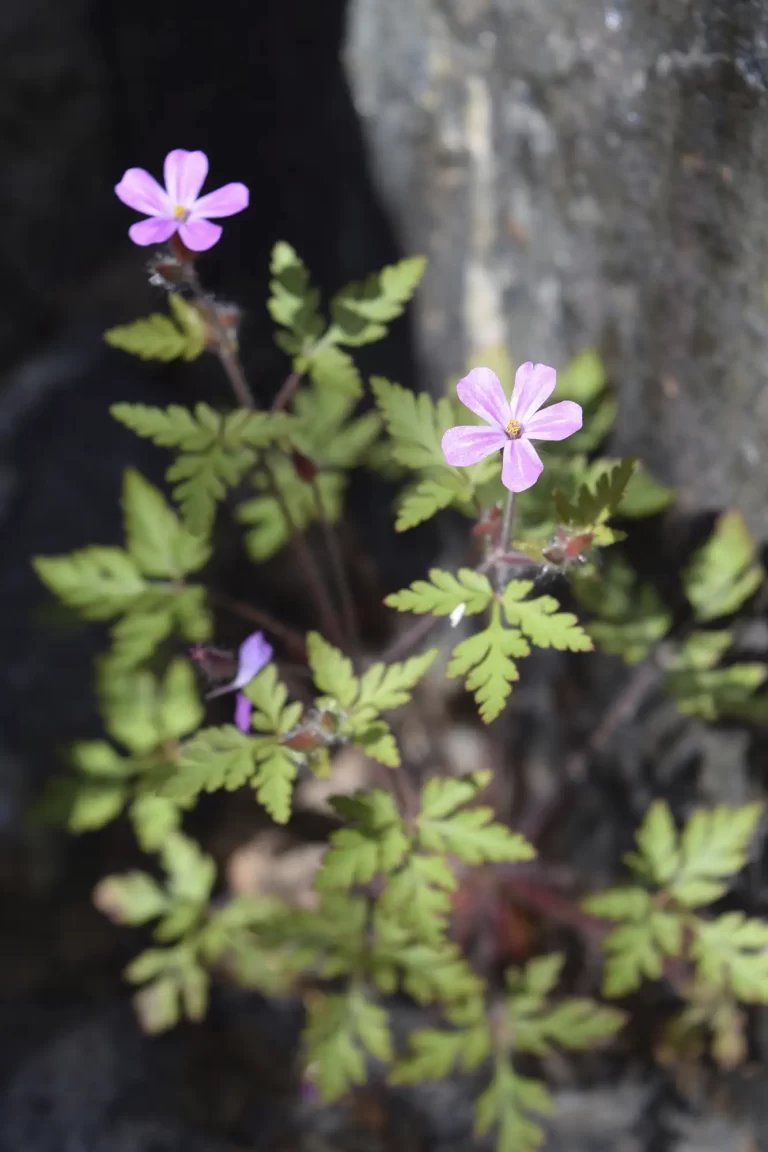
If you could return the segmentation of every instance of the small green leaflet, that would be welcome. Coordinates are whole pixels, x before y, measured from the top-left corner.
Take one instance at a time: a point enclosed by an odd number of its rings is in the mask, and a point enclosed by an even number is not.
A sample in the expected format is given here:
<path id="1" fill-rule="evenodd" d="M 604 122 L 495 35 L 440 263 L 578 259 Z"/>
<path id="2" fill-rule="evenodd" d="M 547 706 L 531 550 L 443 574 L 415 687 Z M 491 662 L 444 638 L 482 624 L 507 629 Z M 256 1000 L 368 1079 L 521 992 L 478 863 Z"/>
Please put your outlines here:
<path id="1" fill-rule="evenodd" d="M 205 537 L 210 531 L 217 503 L 225 497 L 227 490 L 238 485 L 257 461 L 258 450 L 286 434 L 291 428 L 290 417 L 282 413 L 248 412 L 240 409 L 222 416 L 203 402 L 190 409 L 175 405 L 159 408 L 138 404 L 119 403 L 109 409 L 113 417 L 141 436 L 150 439 L 159 446 L 178 449 L 177 456 L 166 472 L 167 480 L 174 485 L 172 497 L 179 502 L 185 522 L 193 532 Z"/>
<path id="2" fill-rule="evenodd" d="M 594 544 L 601 547 L 610 544 L 622 536 L 606 526 L 606 521 L 616 513 L 636 468 L 637 462 L 634 457 L 619 462 L 609 470 L 603 471 L 595 478 L 593 487 L 588 483 L 581 484 L 574 499 L 570 500 L 560 491 L 555 492 L 555 506 L 562 523 L 594 534 Z"/>
<path id="3" fill-rule="evenodd" d="M 447 399 L 441 399 L 436 403 L 425 393 L 416 394 L 381 377 L 373 376 L 370 383 L 376 402 L 383 415 L 386 428 L 392 442 L 392 454 L 399 463 L 413 469 L 436 468 L 454 473 L 461 485 L 461 471 L 447 465 L 441 447 L 442 436 L 455 423 L 452 405 Z"/>
<path id="4" fill-rule="evenodd" d="M 688 907 L 697 907 L 711 903 L 721 897 L 728 889 L 729 883 L 746 865 L 751 841 L 763 811 L 763 804 L 753 803 L 737 808 L 722 806 L 707 810 L 702 809 L 694 813 L 686 824 L 680 839 L 680 861 L 674 876 L 668 886 L 670 893 L 678 903 Z"/>
<path id="5" fill-rule="evenodd" d="M 729 912 L 711 921 L 701 920 L 697 922 L 691 954 L 697 966 L 698 977 L 708 986 L 730 990 L 741 1001 L 747 1003 L 768 1003 L 768 923 L 755 919 L 747 919 L 742 912 Z"/>
<path id="6" fill-rule="evenodd" d="M 454 650 L 447 668 L 447 676 L 452 677 L 464 676 L 466 689 L 474 694 L 483 721 L 488 724 L 500 715 L 511 692 L 512 683 L 520 678 L 514 658 L 527 656 L 530 651 L 529 645 L 517 629 L 504 627 L 498 602 L 493 602 L 489 623 L 486 629 L 459 643 Z"/>
<path id="7" fill-rule="evenodd" d="M 755 558 L 755 545 L 743 516 L 736 512 L 727 512 L 720 516 L 709 540 L 694 556 L 683 578 L 686 594 L 698 620 L 705 621 L 734 613 L 758 590 L 764 578 L 764 571 Z"/>
<path id="8" fill-rule="evenodd" d="M 97 909 L 117 924 L 140 925 L 164 915 L 169 906 L 169 898 L 160 885 L 153 877 L 139 871 L 134 871 L 120 875 L 108 876 L 99 882 L 93 893 L 93 901 Z"/>
<path id="9" fill-rule="evenodd" d="M 452 505 L 460 494 L 460 485 L 447 484 L 442 477 L 438 479 L 426 477 L 402 492 L 398 501 L 395 528 L 397 532 L 406 531 L 431 518 L 439 511 Z"/>
<path id="10" fill-rule="evenodd" d="M 564 954 L 556 953 L 531 960 L 522 970 L 510 969 L 505 975 L 508 989 L 507 1004 L 507 1033 L 510 1038 L 509 1050 L 544 1056 L 555 1047 L 577 1050 L 592 1048 L 612 1038 L 625 1022 L 624 1014 L 613 1008 L 601 1005 L 587 998 L 569 998 L 553 1005 L 547 1001 L 556 986 L 565 960 Z M 503 1029 L 500 1042 L 504 1043 Z"/>
<path id="11" fill-rule="evenodd" d="M 385 604 L 402 612 L 427 613 L 448 616 L 462 606 L 463 614 L 474 614 L 484 611 L 490 604 L 493 597 L 493 590 L 487 577 L 470 569 L 461 569 L 455 574 L 434 568 L 429 571 L 429 581 L 417 580 L 407 589 L 389 595 L 385 600 Z"/>
<path id="12" fill-rule="evenodd" d="M 558 611 L 559 603 L 554 597 L 548 596 L 526 599 L 534 586 L 533 581 L 513 580 L 507 586 L 502 597 L 504 612 L 509 626 L 518 628 L 537 647 L 578 652 L 591 651 L 593 646 L 589 637 L 573 614 Z"/>
<path id="13" fill-rule="evenodd" d="M 354 885 L 369 883 L 377 873 L 393 872 L 402 862 L 408 849 L 408 840 L 403 823 L 392 795 L 388 792 L 377 789 L 366 793 L 362 792 L 350 797 L 337 797 L 333 802 L 334 808 L 346 822 L 345 827 L 331 834 L 330 846 L 325 855 L 316 882 L 317 888 L 350 888 Z"/>
<path id="14" fill-rule="evenodd" d="M 339 735 L 362 747 L 368 755 L 391 767 L 397 767 L 400 762 L 398 750 L 386 724 L 379 720 L 379 714 L 402 706 L 409 700 L 413 689 L 434 661 L 438 650 L 434 649 L 401 663 L 388 665 L 374 664 L 359 678 L 354 675 L 351 662 L 317 633 L 310 633 L 307 638 L 308 657 L 315 684 L 324 695 L 318 706 L 331 708 L 340 714 Z"/>
<path id="15" fill-rule="evenodd" d="M 257 472 L 252 480 L 259 495 L 238 507 L 238 518 L 249 527 L 246 537 L 246 545 L 252 558 L 260 563 L 276 553 L 289 541 L 292 525 L 300 531 L 316 520 L 338 521 L 341 516 L 348 472 L 362 462 L 379 433 L 381 422 L 377 413 L 367 413 L 357 418 L 353 418 L 354 400 L 338 393 L 329 393 L 313 385 L 302 389 L 295 397 L 291 441 L 318 471 L 314 481 L 306 481 L 298 472 L 292 459 L 283 454 L 270 457 L 271 478 Z"/>
<path id="16" fill-rule="evenodd" d="M 687 637 L 670 663 L 664 681 L 665 688 L 676 701 L 682 714 L 697 715 L 714 722 L 719 716 L 740 715 L 740 709 L 749 704 L 756 689 L 762 685 L 768 677 L 768 666 L 757 663 L 736 663 L 720 668 L 714 667 L 731 644 L 733 638 L 729 631 L 695 632 Z"/>
<path id="17" fill-rule="evenodd" d="M 331 1103 L 341 1098 L 355 1085 L 363 1084 L 367 1078 L 367 1053 L 386 1065 L 394 1058 L 387 1015 L 384 1009 L 370 1001 L 359 988 L 353 985 L 347 992 L 340 994 L 315 994 L 307 1000 L 308 1017 L 303 1036 L 304 1058 L 308 1076 L 315 1084 L 324 1103 Z"/>
<path id="18" fill-rule="evenodd" d="M 104 339 L 111 346 L 146 360 L 170 361 L 175 359 L 194 360 L 205 351 L 207 338 L 205 322 L 198 309 L 176 293 L 170 293 L 168 298 L 172 316 L 155 314 L 126 325 L 113 327 L 104 333 Z"/>
<path id="19" fill-rule="evenodd" d="M 33 562 L 38 575 L 57 597 L 89 619 L 105 620 L 125 614 L 113 627 L 113 661 L 127 667 L 144 661 L 174 630 L 187 640 L 207 640 L 212 626 L 204 601 L 205 591 L 201 586 L 186 586 L 181 577 L 200 568 L 208 561 L 209 545 L 191 534 L 159 492 L 131 468 L 124 476 L 123 501 L 127 549 L 91 547 L 60 557 L 37 557 Z M 162 578 L 161 584 L 147 578 Z"/>
<path id="20" fill-rule="evenodd" d="M 409 257 L 385 268 L 360 283 L 351 284 L 338 293 L 331 302 L 332 325 L 329 335 L 334 342 L 356 346 L 376 341 L 386 336 L 386 325 L 402 314 L 405 306 L 413 295 L 425 271 L 426 261 L 424 257 Z"/>
<path id="21" fill-rule="evenodd" d="M 97 685 L 105 730 L 112 738 L 125 746 L 135 756 L 143 756 L 185 736 L 199 727 L 204 717 L 196 679 L 191 662 L 177 657 L 169 664 L 162 681 L 147 669 L 125 668 L 108 659 L 100 662 L 97 668 Z"/>
<path id="22" fill-rule="evenodd" d="M 434 1080 L 446 1080 L 457 1066 L 466 1073 L 476 1070 L 491 1054 L 491 1038 L 487 1012 L 482 997 L 447 1007 L 445 1011 L 446 1018 L 456 1029 L 452 1031 L 429 1029 L 416 1032 L 409 1037 L 410 1053 L 398 1062 L 389 1077 L 390 1084 L 411 1084 Z"/>
<path id="23" fill-rule="evenodd" d="M 574 571 L 571 578 L 572 587 L 579 601 L 597 617 L 586 625 L 586 629 L 601 649 L 612 655 L 619 655 L 629 663 L 636 663 L 647 658 L 656 645 L 667 635 L 672 625 L 672 617 L 651 585 L 639 585 L 636 574 L 624 560 L 613 555 L 598 574 L 579 575 Z"/>
<path id="24" fill-rule="evenodd" d="M 422 791 L 420 812 L 416 822 L 417 830 L 416 838 L 421 849 L 443 855 L 454 855 L 468 864 L 476 865 L 484 862 L 521 861 L 533 859 L 535 851 L 522 835 L 512 832 L 504 825 L 493 822 L 493 810 L 487 807 L 474 807 L 458 811 L 486 787 L 490 779 L 490 773 L 478 772 L 462 778 L 434 778 L 426 783 Z"/>
<path id="25" fill-rule="evenodd" d="M 554 1106 L 550 1093 L 540 1081 L 522 1076 L 503 1057 L 496 1057 L 491 1083 L 477 1100 L 475 1107 L 475 1135 L 484 1137 L 493 1127 L 497 1128 L 496 1152 L 531 1152 L 540 1146 L 544 1139 L 544 1131 L 538 1124 L 529 1119 L 530 1114 L 545 1116 L 552 1114 Z"/>
<path id="26" fill-rule="evenodd" d="M 273 247 L 270 266 L 270 297 L 267 305 L 271 319 L 287 331 L 279 333 L 276 341 L 281 348 L 293 356 L 309 349 L 322 335 L 325 325 L 319 312 L 320 292 L 311 286 L 309 274 L 303 262 L 289 244 L 280 241 Z"/>
<path id="27" fill-rule="evenodd" d="M 363 383 L 359 372 L 350 355 L 341 349 L 331 344 L 322 343 L 312 352 L 306 364 L 300 360 L 299 365 L 307 371 L 318 390 L 323 393 L 336 392 L 352 400 L 358 400 L 364 393 Z"/>

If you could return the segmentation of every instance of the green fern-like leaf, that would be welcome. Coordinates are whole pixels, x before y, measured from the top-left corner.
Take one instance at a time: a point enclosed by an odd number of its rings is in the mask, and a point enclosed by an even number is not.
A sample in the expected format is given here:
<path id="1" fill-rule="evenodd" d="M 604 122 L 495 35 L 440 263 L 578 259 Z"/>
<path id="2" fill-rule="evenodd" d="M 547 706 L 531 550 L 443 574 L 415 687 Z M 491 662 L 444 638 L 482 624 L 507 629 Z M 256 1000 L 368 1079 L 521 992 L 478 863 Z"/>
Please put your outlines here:
<path id="1" fill-rule="evenodd" d="M 542 1082 L 518 1074 L 507 1061 L 499 1058 L 495 1062 L 492 1082 L 477 1100 L 475 1106 L 475 1135 L 484 1136 L 493 1128 L 497 1128 L 496 1152 L 531 1152 L 540 1146 L 544 1138 L 544 1132 L 540 1125 L 530 1119 L 530 1115 L 549 1116 L 555 1107 L 549 1093 Z"/>
<path id="2" fill-rule="evenodd" d="M 206 346 L 206 335 L 205 322 L 196 308 L 177 294 L 171 293 L 169 299 L 172 317 L 156 313 L 127 325 L 113 327 L 105 332 L 104 339 L 109 345 L 146 360 L 170 361 L 175 359 L 194 360 L 202 354 Z"/>
<path id="3" fill-rule="evenodd" d="M 684 584 L 687 596 L 698 620 L 707 621 L 736 612 L 759 588 L 764 578 L 764 572 L 755 559 L 755 545 L 744 519 L 738 512 L 728 512 L 719 517 L 711 538 L 694 556 L 688 569 L 684 574 Z"/>
<path id="4" fill-rule="evenodd" d="M 413 469 L 438 468 L 455 473 L 457 480 L 461 484 L 461 472 L 447 465 L 441 447 L 442 436 L 454 423 L 453 407 L 447 399 L 441 399 L 436 403 L 425 393 L 416 394 L 381 377 L 372 377 L 370 382 L 373 393 L 392 442 L 392 454 L 399 463 Z"/>
<path id="5" fill-rule="evenodd" d="M 510 627 L 517 627 L 526 635 L 532 644 L 538 647 L 552 647 L 559 650 L 580 651 L 590 651 L 594 645 L 573 614 L 558 612 L 559 602 L 552 596 L 542 596 L 531 600 L 525 599 L 534 586 L 532 581 L 515 580 L 509 583 L 504 592 L 502 599 L 505 616 Z"/>
<path id="6" fill-rule="evenodd" d="M 330 846 L 324 857 L 317 881 L 318 888 L 346 888 L 370 882 L 376 874 L 392 872 L 401 864 L 408 848 L 408 838 L 396 805 L 390 793 L 379 789 L 364 793 L 359 793 L 351 797 L 339 797 L 334 800 L 334 808 L 346 820 L 346 826 L 332 834 Z"/>
<path id="7" fill-rule="evenodd" d="M 470 569 L 460 569 L 455 575 L 440 569 L 430 569 L 428 581 L 417 580 L 408 589 L 388 595 L 384 603 L 398 610 L 424 614 L 449 615 L 462 606 L 464 614 L 474 614 L 484 611 L 490 604 L 493 597 L 493 590 L 487 577 Z"/>
<path id="8" fill-rule="evenodd" d="M 255 772 L 254 743 L 237 728 L 231 725 L 203 729 L 184 745 L 178 763 L 178 770 L 162 787 L 161 794 L 171 800 L 185 805 L 191 803 L 202 791 L 235 790 L 243 786 Z"/>
<path id="9" fill-rule="evenodd" d="M 491 773 L 475 773 L 462 778 L 432 778 L 422 789 L 420 812 L 417 821 L 417 841 L 423 850 L 455 856 L 469 864 L 492 862 L 531 860 L 535 854 L 533 847 L 519 834 L 513 833 L 503 825 L 494 823 L 492 809 L 485 807 L 475 807 L 457 811 L 486 787 Z"/>
<path id="10" fill-rule="evenodd" d="M 530 651 L 529 645 L 517 629 L 504 627 L 498 603 L 493 603 L 488 628 L 463 641 L 455 648 L 447 669 L 448 677 L 464 676 L 467 690 L 474 693 L 483 721 L 489 723 L 500 715 L 511 692 L 513 682 L 520 678 L 514 658 L 527 656 Z"/>
<path id="11" fill-rule="evenodd" d="M 306 357 L 306 367 L 302 364 L 303 369 L 308 371 L 315 385 L 322 392 L 335 391 L 353 400 L 359 399 L 364 391 L 361 376 L 350 355 L 332 344 L 321 344 Z"/>
<path id="12" fill-rule="evenodd" d="M 669 883 L 669 891 L 677 902 L 688 907 L 696 907 L 711 903 L 721 897 L 728 890 L 729 882 L 746 866 L 748 850 L 763 809 L 762 803 L 752 803 L 736 809 L 723 806 L 695 812 L 687 822 L 680 839 L 679 863 Z"/>
<path id="13" fill-rule="evenodd" d="M 356 346 L 379 340 L 386 334 L 386 325 L 400 315 L 417 288 L 427 265 L 424 257 L 410 257 L 383 269 L 361 283 L 349 285 L 336 295 L 331 303 L 332 327 L 332 337 L 336 342 Z"/>
<path id="14" fill-rule="evenodd" d="M 319 312 L 320 292 L 312 287 L 307 269 L 293 248 L 281 240 L 273 248 L 270 266 L 271 277 L 268 310 L 275 323 L 286 329 L 278 341 L 279 345 L 292 356 L 310 348 L 322 335 L 325 325 Z"/>
<path id="15" fill-rule="evenodd" d="M 433 517 L 437 512 L 450 506 L 460 493 L 454 485 L 446 483 L 442 476 L 438 479 L 427 477 L 419 481 L 411 488 L 401 494 L 398 504 L 395 528 L 397 532 L 403 532 Z"/>
<path id="16" fill-rule="evenodd" d="M 749 919 L 739 912 L 730 912 L 711 921 L 697 920 L 692 949 L 692 957 L 696 963 L 698 976 L 708 987 L 729 989 L 740 1001 L 747 1003 L 768 1003 L 768 923 L 754 919 Z"/>
<path id="17" fill-rule="evenodd" d="M 570 500 L 560 491 L 555 492 L 555 506 L 561 521 L 583 531 L 593 532 L 595 545 L 603 546 L 622 538 L 606 525 L 606 521 L 617 512 L 636 467 L 636 459 L 630 458 L 617 463 L 609 470 L 603 471 L 596 477 L 593 488 L 587 482 L 580 486 L 574 499 Z"/>
<path id="18" fill-rule="evenodd" d="M 366 1053 L 386 1064 L 392 1060 L 392 1045 L 387 1015 L 384 1009 L 367 999 L 361 991 L 354 986 L 343 994 L 331 994 L 313 997 L 308 1004 L 308 1017 L 303 1036 L 303 1043 L 308 1074 L 316 1086 L 323 1101 L 329 1104 L 341 1098 L 354 1086 L 365 1082 L 367 1076 Z"/>
<path id="19" fill-rule="evenodd" d="M 160 492 L 133 469 L 127 469 L 124 478 L 122 501 L 125 524 L 127 549 L 145 575 L 158 578 L 178 579 L 203 567 L 210 557 L 210 548 L 206 542 L 195 536 L 186 528 Z"/>
<path id="20" fill-rule="evenodd" d="M 672 625 L 672 617 L 650 585 L 641 585 L 632 569 L 621 558 L 613 557 L 598 573 L 572 577 L 573 588 L 579 600 L 597 618 L 587 623 L 586 629 L 602 650 L 613 655 L 619 655 L 629 663 L 636 663 L 647 658 L 656 645 L 667 635 Z"/>
<path id="21" fill-rule="evenodd" d="M 256 462 L 258 450 L 286 433 L 290 426 L 290 418 L 284 414 L 258 413 L 239 410 L 223 416 L 201 402 L 192 410 L 174 405 L 164 409 L 135 404 L 114 404 L 110 410 L 115 418 L 141 436 L 150 439 L 159 446 L 178 449 L 178 454 L 165 475 L 173 486 L 173 497 L 179 502 L 185 521 L 193 532 L 205 536 L 210 530 L 217 502 L 224 498 L 228 489 L 237 486 Z"/>

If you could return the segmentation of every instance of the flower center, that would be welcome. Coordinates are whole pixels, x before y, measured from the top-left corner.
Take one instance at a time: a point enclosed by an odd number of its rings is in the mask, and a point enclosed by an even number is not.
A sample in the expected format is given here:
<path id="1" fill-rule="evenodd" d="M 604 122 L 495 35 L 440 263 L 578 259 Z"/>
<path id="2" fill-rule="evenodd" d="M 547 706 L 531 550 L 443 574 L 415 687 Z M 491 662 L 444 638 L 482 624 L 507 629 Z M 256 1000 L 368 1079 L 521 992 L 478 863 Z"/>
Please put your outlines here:
<path id="1" fill-rule="evenodd" d="M 176 205 L 173 210 L 172 214 L 175 219 L 183 223 L 187 220 L 189 213 L 187 209 L 182 205 Z"/>
<path id="2" fill-rule="evenodd" d="M 505 430 L 510 439 L 517 439 L 520 437 L 522 430 L 521 424 L 518 420 L 510 419 L 505 428 Z"/>

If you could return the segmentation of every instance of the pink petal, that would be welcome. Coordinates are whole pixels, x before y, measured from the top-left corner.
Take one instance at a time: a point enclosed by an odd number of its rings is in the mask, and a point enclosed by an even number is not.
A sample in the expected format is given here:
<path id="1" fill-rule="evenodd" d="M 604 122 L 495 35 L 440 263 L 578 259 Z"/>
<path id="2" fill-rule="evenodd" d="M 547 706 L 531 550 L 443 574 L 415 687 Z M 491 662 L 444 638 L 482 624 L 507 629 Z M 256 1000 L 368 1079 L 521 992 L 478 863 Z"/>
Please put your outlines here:
<path id="1" fill-rule="evenodd" d="M 457 394 L 463 404 L 490 424 L 505 429 L 512 415 L 509 402 L 498 378 L 492 370 L 486 367 L 479 367 L 470 371 L 457 385 Z"/>
<path id="2" fill-rule="evenodd" d="M 187 248 L 193 251 L 204 251 L 210 249 L 220 238 L 223 230 L 221 226 L 211 223 L 203 219 L 190 218 L 186 223 L 182 224 L 179 228 L 180 237 Z"/>
<path id="3" fill-rule="evenodd" d="M 249 190 L 243 183 L 230 183 L 198 199 L 192 207 L 192 217 L 216 218 L 230 216 L 240 212 L 247 208 L 249 203 Z"/>
<path id="4" fill-rule="evenodd" d="M 182 149 L 175 149 L 168 154 L 164 163 L 164 175 L 167 193 L 173 206 L 180 205 L 190 209 L 199 194 L 208 172 L 208 160 L 206 154 L 201 151 L 189 152 Z"/>
<path id="5" fill-rule="evenodd" d="M 507 442 L 503 451 L 502 482 L 506 488 L 513 492 L 523 492 L 534 485 L 543 471 L 543 464 L 535 449 L 524 436 L 517 440 Z"/>
<path id="6" fill-rule="evenodd" d="M 563 401 L 537 412 L 525 422 L 525 435 L 532 439 L 556 441 L 563 440 L 578 431 L 582 426 L 582 408 L 578 403 L 570 401 Z"/>
<path id="7" fill-rule="evenodd" d="M 255 677 L 272 658 L 273 654 L 272 646 L 267 642 L 262 632 L 255 632 L 244 641 L 239 650 L 237 672 L 234 680 L 227 684 L 219 687 L 208 693 L 208 699 L 216 698 L 229 692 L 243 688 Z"/>
<path id="8" fill-rule="evenodd" d="M 235 724 L 241 731 L 247 734 L 251 728 L 251 718 L 253 706 L 250 700 L 242 692 L 238 692 L 236 699 L 235 712 Z"/>
<path id="9" fill-rule="evenodd" d="M 177 222 L 171 219 L 160 219 L 153 217 L 136 223 L 129 228 L 129 237 L 137 245 L 144 246 L 161 243 L 168 239 L 176 230 Z"/>
<path id="10" fill-rule="evenodd" d="M 170 215 L 172 209 L 165 191 L 146 170 L 139 168 L 131 168 L 126 171 L 121 180 L 115 187 L 115 193 L 124 204 L 148 216 L 161 216 Z"/>
<path id="11" fill-rule="evenodd" d="M 543 405 L 553 392 L 556 384 L 556 373 L 554 369 L 546 365 L 527 362 L 517 370 L 511 402 L 512 415 L 525 426 L 533 414 Z"/>
<path id="12" fill-rule="evenodd" d="M 470 426 L 457 426 L 447 431 L 442 438 L 442 449 L 448 464 L 461 467 L 475 464 L 501 448 L 509 441 L 506 433 L 494 427 Z"/>

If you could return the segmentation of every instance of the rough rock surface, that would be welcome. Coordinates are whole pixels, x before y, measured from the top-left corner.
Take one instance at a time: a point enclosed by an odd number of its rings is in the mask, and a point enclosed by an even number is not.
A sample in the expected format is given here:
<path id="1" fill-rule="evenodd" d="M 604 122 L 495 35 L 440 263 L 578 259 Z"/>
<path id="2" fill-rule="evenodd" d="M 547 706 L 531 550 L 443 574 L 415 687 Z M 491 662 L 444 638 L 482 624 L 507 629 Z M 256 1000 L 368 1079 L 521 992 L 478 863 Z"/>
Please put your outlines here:
<path id="1" fill-rule="evenodd" d="M 424 373 L 434 388 L 462 367 L 468 354 L 504 342 L 517 361 L 530 358 L 560 365 L 586 345 L 605 354 L 621 403 L 615 446 L 623 452 L 638 452 L 662 479 L 679 485 L 684 509 L 703 510 L 734 503 L 746 512 L 755 530 L 768 537 L 768 314 L 765 270 L 768 253 L 768 9 L 762 0 L 418 0 L 352 0 L 345 57 L 378 180 L 407 249 L 427 252 L 431 265 L 421 297 L 420 350 Z"/>

